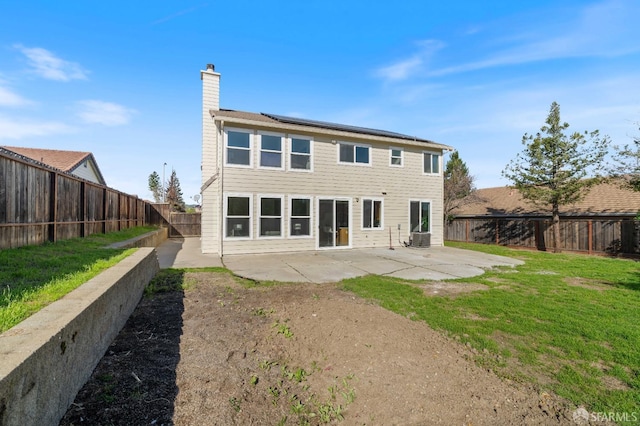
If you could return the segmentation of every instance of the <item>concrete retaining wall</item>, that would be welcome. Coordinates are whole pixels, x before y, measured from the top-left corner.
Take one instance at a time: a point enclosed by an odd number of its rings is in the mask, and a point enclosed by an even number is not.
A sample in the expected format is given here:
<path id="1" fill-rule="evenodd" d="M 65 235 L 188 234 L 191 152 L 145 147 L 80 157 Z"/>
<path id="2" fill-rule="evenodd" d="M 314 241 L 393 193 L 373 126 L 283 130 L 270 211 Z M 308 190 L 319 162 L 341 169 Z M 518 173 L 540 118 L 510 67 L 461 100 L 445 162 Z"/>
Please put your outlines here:
<path id="1" fill-rule="evenodd" d="M 146 247 L 157 247 L 161 244 L 168 239 L 168 228 L 162 228 L 142 235 L 131 239 L 112 244 L 108 247 L 113 248 L 123 248 Z"/>
<path id="2" fill-rule="evenodd" d="M 140 300 L 145 286 L 160 269 L 154 248 L 141 248 L 133 254 L 19 324 L 0 335 L 0 425 L 57 425 L 80 389 L 86 382 L 109 346 L 122 328 Z"/>

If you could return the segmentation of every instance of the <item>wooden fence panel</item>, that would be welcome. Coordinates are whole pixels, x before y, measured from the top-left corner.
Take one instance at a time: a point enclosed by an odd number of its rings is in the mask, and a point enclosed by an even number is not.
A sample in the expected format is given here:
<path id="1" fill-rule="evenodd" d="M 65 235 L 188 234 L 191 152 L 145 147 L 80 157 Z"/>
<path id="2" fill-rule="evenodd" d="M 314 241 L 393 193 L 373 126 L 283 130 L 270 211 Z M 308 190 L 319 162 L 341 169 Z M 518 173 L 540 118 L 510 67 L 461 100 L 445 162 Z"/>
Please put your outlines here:
<path id="1" fill-rule="evenodd" d="M 508 219 L 486 218 L 455 218 L 445 224 L 447 240 L 454 241 L 462 241 L 532 248 L 547 250 L 552 247 L 553 235 L 551 220 L 544 218 L 512 218 Z M 594 218 L 590 219 L 576 218 L 562 218 L 560 224 L 560 246 L 561 250 L 592 253 L 627 254 L 640 254 L 640 221 L 621 218 Z"/>
<path id="2" fill-rule="evenodd" d="M 171 213 L 170 218 L 169 237 L 190 237 L 201 236 L 201 213 Z"/>
<path id="3" fill-rule="evenodd" d="M 4 150 L 0 155 L 0 249 L 10 248 L 90 235 L 96 233 L 110 232 L 134 226 L 142 226 L 146 224 L 147 202 L 138 198 L 28 161 L 22 157 L 8 154 Z"/>

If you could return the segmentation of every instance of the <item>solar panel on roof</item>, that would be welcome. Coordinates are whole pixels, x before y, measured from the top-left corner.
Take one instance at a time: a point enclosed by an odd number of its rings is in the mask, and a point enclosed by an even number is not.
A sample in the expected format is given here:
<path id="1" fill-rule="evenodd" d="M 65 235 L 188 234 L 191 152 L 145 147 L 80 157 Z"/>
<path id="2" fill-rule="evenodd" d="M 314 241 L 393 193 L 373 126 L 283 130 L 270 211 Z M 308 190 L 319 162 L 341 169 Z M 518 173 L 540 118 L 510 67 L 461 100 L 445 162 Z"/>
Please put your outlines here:
<path id="1" fill-rule="evenodd" d="M 389 131 L 341 124 L 321 121 L 297 118 L 265 113 L 260 114 L 278 121 L 282 123 L 316 127 L 328 129 L 364 134 L 387 137 L 428 142 L 427 140 L 418 138 L 411 136 Z"/>

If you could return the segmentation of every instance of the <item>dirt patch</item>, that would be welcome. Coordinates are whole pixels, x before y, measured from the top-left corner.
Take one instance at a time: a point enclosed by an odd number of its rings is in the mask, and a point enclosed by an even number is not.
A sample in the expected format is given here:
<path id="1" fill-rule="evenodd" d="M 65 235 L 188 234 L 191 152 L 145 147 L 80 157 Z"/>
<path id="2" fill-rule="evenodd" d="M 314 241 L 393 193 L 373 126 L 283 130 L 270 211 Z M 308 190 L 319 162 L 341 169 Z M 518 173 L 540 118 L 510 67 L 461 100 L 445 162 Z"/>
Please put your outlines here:
<path id="1" fill-rule="evenodd" d="M 474 354 L 465 346 L 436 332 L 423 323 L 405 318 L 340 290 L 334 285 L 284 285 L 266 288 L 243 288 L 226 274 L 189 273 L 186 278 L 193 284 L 188 290 L 157 295 L 143 300 L 77 397 L 61 424 L 177 424 L 182 425 L 205 424 L 225 425 L 264 424 L 318 424 L 331 421 L 347 425 L 439 424 L 450 425 L 572 424 L 571 411 L 557 398 L 500 378 L 472 362 Z"/>
<path id="2" fill-rule="evenodd" d="M 602 291 L 611 289 L 610 285 L 594 280 L 576 277 L 571 277 L 564 280 L 569 286 L 580 287 L 593 290 Z"/>
<path id="3" fill-rule="evenodd" d="M 426 284 L 420 286 L 424 291 L 425 295 L 430 296 L 458 296 L 456 295 L 477 291 L 489 290 L 488 286 L 482 284 L 474 283 L 446 282 L 444 281 L 437 281 Z"/>

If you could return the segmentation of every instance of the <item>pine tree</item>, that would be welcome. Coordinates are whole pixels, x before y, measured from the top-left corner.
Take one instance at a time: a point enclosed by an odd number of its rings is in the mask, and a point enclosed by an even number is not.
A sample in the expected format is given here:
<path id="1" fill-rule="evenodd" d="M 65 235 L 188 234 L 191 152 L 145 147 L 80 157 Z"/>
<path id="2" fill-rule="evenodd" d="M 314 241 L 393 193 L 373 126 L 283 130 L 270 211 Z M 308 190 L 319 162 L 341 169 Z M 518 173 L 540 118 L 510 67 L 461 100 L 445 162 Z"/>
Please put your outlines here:
<path id="1" fill-rule="evenodd" d="M 633 144 L 627 144 L 621 147 L 619 146 L 614 146 L 615 153 L 613 157 L 614 165 L 609 169 L 609 173 L 614 177 L 620 178 L 623 186 L 634 191 L 640 191 L 640 137 L 633 137 Z"/>
<path id="2" fill-rule="evenodd" d="M 602 168 L 609 143 L 609 137 L 600 137 L 598 130 L 590 132 L 566 134 L 569 124 L 560 122 L 560 106 L 553 101 L 545 124 L 535 136 L 526 134 L 523 136 L 522 143 L 526 147 L 517 157 L 508 164 L 502 173 L 521 194 L 524 198 L 542 206 L 550 207 L 552 212 L 553 246 L 554 252 L 560 252 L 560 237 L 559 210 L 560 206 L 571 204 L 581 200 L 592 186 L 599 181 L 599 172 Z"/>
<path id="3" fill-rule="evenodd" d="M 443 209 L 445 222 L 451 220 L 453 211 L 467 203 L 472 201 L 471 195 L 475 190 L 474 181 L 474 177 L 469 174 L 469 170 L 465 162 L 460 159 L 458 151 L 454 151 L 451 155 L 445 166 L 444 177 L 444 204 Z"/>
<path id="4" fill-rule="evenodd" d="M 176 211 L 185 212 L 185 203 L 183 199 L 183 195 L 180 187 L 180 183 L 175 170 L 172 170 L 169 180 L 167 184 L 165 195 L 166 195 L 166 202 L 169 203 L 172 211 Z"/>
<path id="5" fill-rule="evenodd" d="M 154 172 L 149 175 L 148 181 L 148 185 L 149 189 L 152 193 L 155 202 L 158 203 L 162 201 L 162 190 L 163 190 L 158 173 L 154 171 Z"/>

